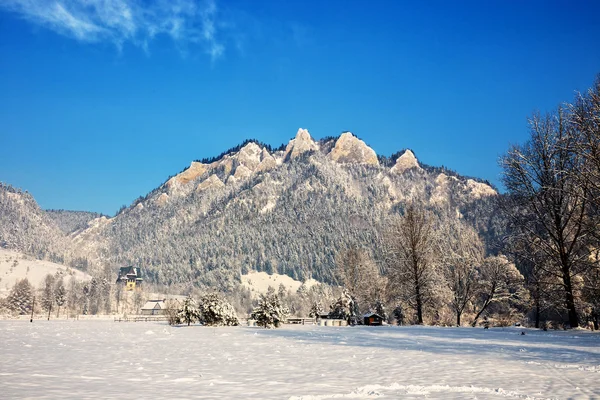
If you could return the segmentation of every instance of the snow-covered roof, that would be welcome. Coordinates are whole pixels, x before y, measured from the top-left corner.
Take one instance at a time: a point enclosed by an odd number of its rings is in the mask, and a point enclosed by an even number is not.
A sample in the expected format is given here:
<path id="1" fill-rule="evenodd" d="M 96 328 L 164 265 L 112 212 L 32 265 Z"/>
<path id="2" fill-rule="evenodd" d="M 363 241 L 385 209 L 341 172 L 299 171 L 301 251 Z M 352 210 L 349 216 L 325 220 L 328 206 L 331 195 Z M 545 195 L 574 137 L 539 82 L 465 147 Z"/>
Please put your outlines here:
<path id="1" fill-rule="evenodd" d="M 380 315 L 376 313 L 372 312 L 369 312 L 365 314 L 364 313 L 363 318 L 368 318 L 374 316 L 376 316 L 383 319 L 384 318 Z"/>
<path id="2" fill-rule="evenodd" d="M 144 310 L 160 309 L 164 308 L 164 301 L 162 300 L 148 300 L 141 309 Z"/>

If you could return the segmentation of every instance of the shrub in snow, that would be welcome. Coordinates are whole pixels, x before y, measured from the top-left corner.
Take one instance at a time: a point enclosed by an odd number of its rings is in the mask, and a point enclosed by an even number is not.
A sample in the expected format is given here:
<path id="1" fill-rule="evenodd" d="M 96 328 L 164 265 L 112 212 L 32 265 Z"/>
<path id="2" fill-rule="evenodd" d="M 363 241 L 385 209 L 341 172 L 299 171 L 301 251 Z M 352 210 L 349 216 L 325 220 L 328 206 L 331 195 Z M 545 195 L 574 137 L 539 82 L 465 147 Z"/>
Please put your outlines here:
<path id="1" fill-rule="evenodd" d="M 239 325 L 239 320 L 233 306 L 214 292 L 203 296 L 200 302 L 201 321 L 206 325 L 215 326 L 235 326 Z"/>
<path id="2" fill-rule="evenodd" d="M 175 300 L 167 300 L 166 305 L 164 312 L 167 318 L 169 325 L 177 325 L 181 323 L 180 317 L 180 313 L 181 305 L 179 301 Z"/>
<path id="3" fill-rule="evenodd" d="M 188 326 L 192 323 L 200 320 L 201 316 L 200 309 L 199 311 L 198 305 L 194 299 L 188 296 L 184 301 L 182 307 L 179 311 L 178 316 L 179 323 L 184 323 L 188 325 Z"/>
<path id="4" fill-rule="evenodd" d="M 279 297 L 275 294 L 261 294 L 258 305 L 253 310 L 250 317 L 255 320 L 257 325 L 267 328 L 279 327 L 285 320 L 289 312 L 288 308 L 283 305 Z"/>

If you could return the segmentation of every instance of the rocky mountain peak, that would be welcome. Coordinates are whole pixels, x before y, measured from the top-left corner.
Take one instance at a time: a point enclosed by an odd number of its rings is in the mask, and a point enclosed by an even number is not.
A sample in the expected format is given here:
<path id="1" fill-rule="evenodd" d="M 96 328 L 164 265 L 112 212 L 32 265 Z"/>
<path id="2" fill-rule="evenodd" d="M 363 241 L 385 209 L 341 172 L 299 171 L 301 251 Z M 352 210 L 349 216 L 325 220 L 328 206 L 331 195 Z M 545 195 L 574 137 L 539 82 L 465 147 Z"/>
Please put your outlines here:
<path id="1" fill-rule="evenodd" d="M 260 146 L 255 143 L 251 142 L 242 148 L 239 152 L 236 157 L 239 163 L 245 165 L 248 169 L 253 170 L 259 165 L 261 160 L 262 150 Z"/>
<path id="2" fill-rule="evenodd" d="M 418 161 L 414 154 L 411 150 L 406 150 L 396 161 L 395 165 L 391 169 L 391 173 L 402 173 L 406 170 L 414 168 L 421 169 L 419 165 Z"/>
<path id="3" fill-rule="evenodd" d="M 375 165 L 379 164 L 376 152 L 364 143 L 366 142 L 359 139 L 350 132 L 345 132 L 337 140 L 334 147 L 328 155 L 331 160 L 341 163 L 359 163 Z"/>
<path id="4" fill-rule="evenodd" d="M 308 131 L 308 130 L 300 128 L 297 133 L 294 139 L 289 142 L 286 148 L 285 154 L 286 158 L 289 154 L 289 158 L 292 159 L 308 151 L 318 149 L 318 144 L 313 140 Z"/>

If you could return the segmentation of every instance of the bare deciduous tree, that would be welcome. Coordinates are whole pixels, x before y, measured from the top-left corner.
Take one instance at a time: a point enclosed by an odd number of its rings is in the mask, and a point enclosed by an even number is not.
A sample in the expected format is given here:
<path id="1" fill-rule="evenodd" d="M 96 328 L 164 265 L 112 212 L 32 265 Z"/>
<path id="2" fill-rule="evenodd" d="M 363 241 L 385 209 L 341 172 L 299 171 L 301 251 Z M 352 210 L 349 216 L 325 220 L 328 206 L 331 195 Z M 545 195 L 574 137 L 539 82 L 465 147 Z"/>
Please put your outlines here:
<path id="1" fill-rule="evenodd" d="M 377 301 L 382 299 L 384 295 L 385 285 L 385 279 L 381 276 L 379 268 L 367 252 L 356 247 L 351 247 L 341 252 L 336 256 L 337 272 L 340 282 L 348 292 L 353 299 L 357 302 L 362 311 L 366 311 L 370 308 L 374 306 Z"/>
<path id="2" fill-rule="evenodd" d="M 589 203 L 591 212 L 590 216 L 592 221 L 596 226 L 600 223 L 599 219 L 600 215 L 600 76 L 599 74 L 593 86 L 584 94 L 580 94 L 577 98 L 574 105 L 570 107 L 570 114 L 572 123 L 578 139 L 577 150 L 583 159 L 575 178 L 583 182 L 588 194 L 587 199 Z M 596 236 L 600 234 L 596 229 Z"/>
<path id="3" fill-rule="evenodd" d="M 484 257 L 484 246 L 476 231 L 461 220 L 450 220 L 441 227 L 440 238 L 438 247 L 441 260 L 441 267 L 447 286 L 451 293 L 450 305 L 456 316 L 456 325 L 461 326 L 461 316 L 467 307 L 471 304 L 477 293 L 478 287 L 478 269 Z"/>
<path id="4" fill-rule="evenodd" d="M 487 257 L 481 265 L 479 271 L 478 293 L 476 302 L 477 312 L 471 326 L 475 327 L 480 317 L 488 308 L 492 303 L 507 303 L 513 300 L 520 302 L 526 300 L 527 294 L 523 287 L 524 280 L 523 276 L 511 262 L 503 255 Z"/>
<path id="5" fill-rule="evenodd" d="M 418 324 L 423 324 L 423 313 L 426 306 L 431 305 L 435 296 L 435 283 L 437 279 L 432 259 L 434 250 L 435 242 L 433 215 L 418 206 L 410 205 L 405 210 L 404 215 L 391 221 L 385 233 L 384 241 L 389 283 L 388 287 L 391 295 L 403 301 L 415 310 Z"/>
<path id="6" fill-rule="evenodd" d="M 588 244 L 589 231 L 586 225 L 586 216 L 587 204 L 585 196 L 586 191 L 573 177 L 573 172 L 581 169 L 582 157 L 577 151 L 577 141 L 561 108 L 556 113 L 545 116 L 535 115 L 530 119 L 530 140 L 522 146 L 513 146 L 501 160 L 503 171 L 503 181 L 513 201 L 512 207 L 508 209 L 519 240 L 535 242 L 539 249 L 546 254 L 548 262 L 535 265 L 542 273 L 559 279 L 562 286 L 564 306 L 568 313 L 569 324 L 573 327 L 579 326 L 579 314 L 577 309 L 573 279 L 585 270 L 589 257 L 590 250 Z"/>

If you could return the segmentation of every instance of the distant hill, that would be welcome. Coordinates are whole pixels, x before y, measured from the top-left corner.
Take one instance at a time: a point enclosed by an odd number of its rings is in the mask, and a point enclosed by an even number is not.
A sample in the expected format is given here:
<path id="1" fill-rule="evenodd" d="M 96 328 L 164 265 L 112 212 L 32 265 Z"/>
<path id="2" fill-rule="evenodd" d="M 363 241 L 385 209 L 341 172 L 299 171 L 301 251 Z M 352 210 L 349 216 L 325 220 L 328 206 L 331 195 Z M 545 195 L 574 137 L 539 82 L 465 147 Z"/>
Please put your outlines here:
<path id="1" fill-rule="evenodd" d="M 65 241 L 65 237 L 56 222 L 43 211 L 29 193 L 5 184 L 0 183 L 0 248 L 5 248 L 31 255 L 39 259 L 47 259 L 63 263 L 67 245 Z"/>
<path id="2" fill-rule="evenodd" d="M 57 225 L 65 234 L 69 234 L 87 228 L 90 221 L 94 219 L 102 216 L 102 214 L 94 212 L 62 210 L 51 210 L 44 210 L 50 218 L 55 221 Z"/>

